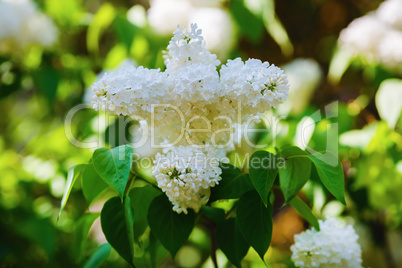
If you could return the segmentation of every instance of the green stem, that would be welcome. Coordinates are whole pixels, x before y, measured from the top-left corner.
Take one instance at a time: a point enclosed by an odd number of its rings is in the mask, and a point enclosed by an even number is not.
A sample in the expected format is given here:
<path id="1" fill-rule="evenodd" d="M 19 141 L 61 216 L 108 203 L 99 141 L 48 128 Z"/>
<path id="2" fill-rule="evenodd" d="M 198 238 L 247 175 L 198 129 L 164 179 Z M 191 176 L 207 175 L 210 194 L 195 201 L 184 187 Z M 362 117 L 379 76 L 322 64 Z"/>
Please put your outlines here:
<path id="1" fill-rule="evenodd" d="M 145 182 L 153 187 L 158 190 L 161 191 L 161 189 L 156 185 L 142 177 L 138 175 L 138 173 L 134 170 L 130 169 L 130 174 L 133 174 L 133 176 L 135 179 L 136 180 L 140 180 Z"/>
<path id="2" fill-rule="evenodd" d="M 126 196 L 131 186 L 132 182 L 136 176 L 136 174 L 130 170 L 129 178 L 128 179 L 124 192 L 124 196 Z"/>
<path id="3" fill-rule="evenodd" d="M 226 212 L 225 218 L 228 219 L 234 214 L 237 206 L 237 201 L 227 213 Z"/>

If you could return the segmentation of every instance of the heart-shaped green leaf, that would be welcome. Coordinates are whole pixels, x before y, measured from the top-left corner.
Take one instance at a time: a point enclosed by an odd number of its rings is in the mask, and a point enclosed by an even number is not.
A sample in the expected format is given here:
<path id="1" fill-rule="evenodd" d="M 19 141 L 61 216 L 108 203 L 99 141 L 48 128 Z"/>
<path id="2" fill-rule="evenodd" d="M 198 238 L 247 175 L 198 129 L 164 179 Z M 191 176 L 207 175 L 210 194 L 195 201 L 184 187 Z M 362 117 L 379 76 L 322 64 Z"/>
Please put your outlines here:
<path id="1" fill-rule="evenodd" d="M 344 194 L 344 175 L 342 165 L 339 160 L 332 152 L 327 152 L 323 154 L 320 153 L 309 155 L 308 156 L 315 166 L 320 179 L 329 192 L 335 196 L 340 202 L 346 205 Z"/>
<path id="2" fill-rule="evenodd" d="M 285 198 L 285 202 L 289 202 L 302 188 L 310 177 L 311 167 L 311 161 L 307 156 L 308 154 L 304 151 L 297 147 L 289 147 L 281 151 L 281 154 L 286 160 L 284 167 L 279 169 L 279 173 L 280 185 Z"/>
<path id="3" fill-rule="evenodd" d="M 134 228 L 135 232 L 134 237 L 136 242 L 138 242 L 141 236 L 147 228 L 148 224 L 147 216 L 149 207 L 153 199 L 163 193 L 150 185 L 142 187 L 136 187 L 132 189 L 129 193 L 130 201 L 131 201 L 131 205 L 134 211 Z"/>
<path id="4" fill-rule="evenodd" d="M 132 266 L 134 266 L 133 261 L 134 251 L 133 218 L 133 214 L 130 203 L 129 197 L 126 197 L 123 203 L 121 201 L 118 197 L 113 197 L 106 202 L 103 207 L 101 213 L 101 224 L 102 230 L 108 242 L 118 253 L 122 257 Z"/>
<path id="5" fill-rule="evenodd" d="M 82 216 L 77 223 L 76 226 L 74 233 L 73 240 L 74 247 L 72 249 L 74 253 L 78 260 L 81 260 L 84 255 L 85 249 L 85 244 L 88 233 L 95 220 L 99 217 L 99 213 L 87 213 Z"/>
<path id="6" fill-rule="evenodd" d="M 218 182 L 220 183 L 211 189 L 211 193 L 210 197 L 209 202 L 213 202 L 217 200 L 224 199 L 234 199 L 239 198 L 246 192 L 254 188 L 248 174 L 244 174 L 236 167 L 232 165 L 224 163 L 221 163 L 222 174 L 221 175 L 222 179 Z"/>
<path id="7" fill-rule="evenodd" d="M 96 197 L 106 189 L 109 187 L 105 182 L 98 174 L 95 169 L 93 163 L 89 163 L 82 172 L 82 176 L 81 183 L 83 193 L 88 205 L 89 206 Z"/>
<path id="8" fill-rule="evenodd" d="M 193 211 L 189 210 L 187 215 L 183 214 L 179 214 L 172 210 L 172 205 L 166 196 L 164 194 L 155 198 L 150 204 L 148 214 L 148 222 L 152 232 L 161 242 L 166 249 L 170 252 L 173 259 L 177 252 L 188 238 L 194 226 L 195 220 L 195 215 Z"/>
<path id="9" fill-rule="evenodd" d="M 124 193 L 128 180 L 133 157 L 133 150 L 131 146 L 127 145 L 121 145 L 123 146 L 116 147 L 112 149 L 101 148 L 96 150 L 93 155 L 93 163 L 96 170 L 100 177 L 109 185 L 116 190 L 120 197 L 123 198 Z"/>
<path id="10" fill-rule="evenodd" d="M 224 253 L 232 264 L 239 268 L 241 267 L 241 261 L 246 255 L 248 251 L 250 246 L 244 238 L 239 229 L 234 218 L 231 218 L 218 224 L 216 231 L 216 237 L 217 243 L 219 247 Z"/>
<path id="11" fill-rule="evenodd" d="M 315 215 L 313 214 L 311 210 L 301 199 L 296 196 L 291 200 L 289 202 L 290 205 L 306 220 L 317 230 L 320 230 L 319 223 Z"/>
<path id="12" fill-rule="evenodd" d="M 249 171 L 251 180 L 255 188 L 259 194 L 266 207 L 268 204 L 268 194 L 270 190 L 274 183 L 278 170 L 279 159 L 273 154 L 266 151 L 257 151 L 250 157 L 249 164 Z"/>
<path id="13" fill-rule="evenodd" d="M 269 247 L 271 241 L 273 224 L 272 217 L 273 209 L 271 204 L 269 202 L 267 208 L 263 203 L 258 193 L 254 190 L 252 190 L 243 195 L 239 200 L 237 204 L 237 217 L 236 217 L 238 226 L 246 241 L 254 248 L 263 261 L 265 254 Z"/>

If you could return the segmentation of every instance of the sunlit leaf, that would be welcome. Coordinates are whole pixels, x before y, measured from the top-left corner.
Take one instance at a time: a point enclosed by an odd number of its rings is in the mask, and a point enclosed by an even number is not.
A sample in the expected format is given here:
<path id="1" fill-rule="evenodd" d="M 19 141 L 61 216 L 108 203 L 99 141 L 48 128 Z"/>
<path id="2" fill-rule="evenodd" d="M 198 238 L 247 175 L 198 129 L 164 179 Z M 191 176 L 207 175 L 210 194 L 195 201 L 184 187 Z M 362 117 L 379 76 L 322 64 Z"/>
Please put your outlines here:
<path id="1" fill-rule="evenodd" d="M 125 59 L 127 58 L 127 50 L 124 44 L 119 44 L 121 43 L 117 44 L 111 49 L 109 51 L 104 62 L 104 69 L 111 69 L 116 68 L 119 64 L 121 62 Z M 107 133 L 106 131 L 105 135 Z"/>
<path id="2" fill-rule="evenodd" d="M 101 35 L 112 23 L 116 15 L 114 8 L 110 3 L 104 2 L 96 13 L 88 27 L 87 36 L 87 45 L 88 51 L 97 53 L 99 50 L 99 42 Z"/>
<path id="3" fill-rule="evenodd" d="M 131 165 L 133 157 L 133 151 L 132 147 L 127 145 L 123 145 L 112 149 L 101 148 L 96 150 L 93 155 L 93 163 L 96 171 L 103 180 L 109 185 L 116 190 L 120 197 L 122 198 L 127 184 L 130 172 Z"/>
<path id="4" fill-rule="evenodd" d="M 340 202 L 346 205 L 344 194 L 344 175 L 342 165 L 339 160 L 334 154 L 330 152 L 326 152 L 325 154 L 318 153 L 316 154 L 308 155 L 309 159 L 312 161 L 315 166 L 320 179 L 329 192 L 335 196 Z"/>
<path id="5" fill-rule="evenodd" d="M 289 202 L 290 205 L 306 220 L 317 230 L 320 230 L 319 224 L 317 219 L 315 215 L 313 214 L 311 210 L 300 198 L 296 196 L 291 200 Z"/>
<path id="6" fill-rule="evenodd" d="M 84 169 L 86 165 L 84 164 L 80 164 L 82 165 L 78 165 L 71 167 L 68 173 L 67 180 L 65 188 L 61 202 L 60 210 L 58 216 L 58 221 L 59 219 L 61 214 L 66 204 L 73 186 L 75 182 L 80 175 L 82 170 Z"/>
<path id="7" fill-rule="evenodd" d="M 45 8 L 47 13 L 60 24 L 63 26 L 69 26 L 78 25 L 82 23 L 82 16 L 86 14 L 81 3 L 84 1 L 77 0 L 61 1 L 45 0 Z"/>
<path id="8" fill-rule="evenodd" d="M 134 59 L 139 60 L 143 60 L 145 56 L 148 56 L 150 48 L 147 40 L 144 35 L 139 35 L 137 34 L 134 39 L 133 41 L 130 49 L 130 53 Z"/>
<path id="9" fill-rule="evenodd" d="M 123 43 L 126 47 L 128 51 L 130 51 L 134 38 L 135 35 L 137 31 L 137 27 L 128 21 L 125 17 L 118 15 L 114 21 L 113 24 L 114 29 L 117 34 L 117 36 L 121 43 Z"/>

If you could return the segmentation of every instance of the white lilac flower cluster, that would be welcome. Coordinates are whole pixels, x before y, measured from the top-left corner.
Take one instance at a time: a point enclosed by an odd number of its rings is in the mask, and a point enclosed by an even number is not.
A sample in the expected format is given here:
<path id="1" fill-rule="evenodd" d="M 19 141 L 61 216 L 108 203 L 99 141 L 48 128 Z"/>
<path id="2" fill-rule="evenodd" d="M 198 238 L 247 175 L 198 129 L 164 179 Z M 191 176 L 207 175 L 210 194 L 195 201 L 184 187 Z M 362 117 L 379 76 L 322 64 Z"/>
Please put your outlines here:
<path id="1" fill-rule="evenodd" d="M 320 231 L 318 231 L 313 228 L 295 236 L 295 244 L 291 246 L 292 255 L 292 259 L 297 267 L 310 268 L 310 267 L 321 268 L 362 268 L 361 248 L 357 241 L 359 237 L 351 225 L 345 225 L 335 218 L 328 217 L 325 221 L 319 220 L 320 227 Z"/>
<path id="2" fill-rule="evenodd" d="M 229 60 L 227 64 L 223 65 L 219 75 L 216 66 L 220 63 L 215 54 L 211 54 L 206 48 L 201 32 L 196 24 L 192 24 L 190 31 L 178 28 L 168 46 L 165 58 L 166 69 L 163 73 L 159 70 L 131 66 L 117 71 L 104 74 L 102 78 L 95 82 L 91 88 L 95 94 L 92 102 L 95 109 L 101 109 L 113 114 L 128 116 L 141 120 L 146 120 L 151 128 L 157 130 L 154 137 L 161 142 L 165 140 L 172 142 L 182 134 L 186 134 L 187 139 L 181 139 L 178 144 L 216 144 L 223 145 L 227 144 L 230 138 L 230 131 L 217 131 L 223 129 L 231 129 L 240 113 L 244 122 L 249 116 L 259 116 L 267 110 L 276 106 L 287 98 L 289 85 L 286 76 L 283 71 L 274 65 L 254 59 L 250 59 L 244 62 L 239 58 L 234 60 Z"/>
<path id="3" fill-rule="evenodd" d="M 184 159 L 197 153 L 204 152 L 207 158 L 215 157 L 233 146 L 233 134 L 235 130 L 235 123 L 241 124 L 250 116 L 259 116 L 272 107 L 275 107 L 287 98 L 289 85 L 286 76 L 281 69 L 268 63 L 253 59 L 244 62 L 240 59 L 230 60 L 222 68 L 219 75 L 217 67 L 220 63 L 216 55 L 211 53 L 206 49 L 204 40 L 196 24 L 192 24 L 190 30 L 177 28 L 167 48 L 165 59 L 166 71 L 130 66 L 105 74 L 92 85 L 94 109 L 102 109 L 111 114 L 129 116 L 148 124 L 149 129 L 146 130 L 157 143 L 174 144 L 176 147 L 170 149 L 170 153 Z M 153 173 L 157 179 L 159 186 L 163 189 L 174 205 L 174 211 L 185 213 L 187 208 L 197 209 L 208 200 L 209 187 L 213 186 L 218 182 L 221 171 L 219 167 L 201 170 L 192 168 L 188 170 L 178 162 L 173 162 L 167 169 L 156 167 Z M 207 153 L 199 147 L 213 148 Z M 159 155 L 157 160 L 163 156 Z"/>
<path id="4" fill-rule="evenodd" d="M 47 47 L 51 46 L 56 40 L 58 35 L 58 31 L 52 20 L 46 15 L 39 11 L 35 3 L 29 0 L 0 0 L 0 53 L 9 53 L 13 51 L 17 48 L 22 48 L 29 44 L 38 44 Z"/>
<path id="5" fill-rule="evenodd" d="M 217 54 L 221 59 L 226 58 L 230 50 L 234 43 L 234 27 L 232 21 L 228 12 L 221 7 L 221 1 L 217 0 L 150 0 L 150 8 L 148 11 L 148 17 L 149 23 L 156 32 L 162 35 L 170 35 L 175 29 L 177 24 L 186 25 L 196 22 L 205 32 L 204 37 L 206 41 L 206 45 L 207 49 Z"/>
<path id="6" fill-rule="evenodd" d="M 164 151 L 164 154 L 158 153 L 154 162 L 153 175 L 157 180 L 158 185 L 166 194 L 173 205 L 173 210 L 179 213 L 188 213 L 187 209 L 190 208 L 198 212 L 202 205 L 207 204 L 210 194 L 210 187 L 214 187 L 219 182 L 222 171 L 219 167 L 219 161 L 226 155 L 224 150 L 211 147 L 201 149 L 190 146 L 178 146 Z"/>
<path id="7" fill-rule="evenodd" d="M 362 17 L 356 19 L 349 24 L 349 26 L 342 31 L 339 37 L 339 42 L 340 46 L 346 48 L 354 54 L 365 57 L 368 60 L 378 62 L 391 69 L 401 70 L 402 54 L 402 19 L 400 14 L 402 14 L 402 0 L 386 0 L 380 5 L 378 9 Z"/>

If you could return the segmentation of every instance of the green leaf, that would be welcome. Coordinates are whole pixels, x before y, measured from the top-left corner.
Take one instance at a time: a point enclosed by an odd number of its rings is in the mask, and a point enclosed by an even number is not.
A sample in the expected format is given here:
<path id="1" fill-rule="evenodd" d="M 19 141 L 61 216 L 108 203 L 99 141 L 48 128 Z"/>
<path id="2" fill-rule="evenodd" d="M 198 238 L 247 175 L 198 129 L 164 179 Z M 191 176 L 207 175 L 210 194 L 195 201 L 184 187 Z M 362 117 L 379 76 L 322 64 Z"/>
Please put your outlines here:
<path id="1" fill-rule="evenodd" d="M 130 196 L 126 196 L 124 202 L 123 201 L 124 208 L 125 218 L 127 230 L 128 238 L 129 239 L 130 251 L 133 252 L 133 256 L 134 254 L 134 212 L 131 206 Z"/>
<path id="2" fill-rule="evenodd" d="M 289 202 L 290 205 L 306 220 L 317 230 L 320 230 L 319 224 L 317 219 L 310 209 L 300 198 L 296 196 L 291 200 Z"/>
<path id="3" fill-rule="evenodd" d="M 87 213 L 81 217 L 77 223 L 74 234 L 73 242 L 74 248 L 73 246 L 74 255 L 78 258 L 76 259 L 81 260 L 84 255 L 86 238 L 90 229 L 94 222 L 99 216 L 101 214 L 97 213 Z"/>
<path id="4" fill-rule="evenodd" d="M 330 152 L 326 152 L 325 154 L 320 154 L 320 153 L 309 155 L 308 156 L 315 166 L 320 179 L 329 192 L 335 196 L 341 203 L 346 204 L 344 197 L 344 175 L 342 165 L 339 160 L 334 154 Z"/>
<path id="5" fill-rule="evenodd" d="M 149 244 L 148 249 L 150 256 L 150 263 L 152 268 L 155 268 L 157 263 L 158 255 L 158 247 L 160 243 L 159 241 L 152 232 L 150 232 L 149 239 Z"/>
<path id="6" fill-rule="evenodd" d="M 82 170 L 83 170 L 86 165 L 85 164 L 82 164 L 74 166 L 69 170 L 68 174 L 65 188 L 61 202 L 60 210 L 58 216 L 57 221 L 58 221 L 63 210 L 66 204 L 73 186 L 75 182 L 80 175 Z"/>
<path id="7" fill-rule="evenodd" d="M 133 266 L 133 258 L 134 254 L 133 249 L 133 230 L 132 217 L 133 217 L 130 204 L 129 205 L 130 199 L 127 197 L 122 204 L 121 201 L 118 197 L 113 197 L 105 203 L 101 212 L 101 224 L 102 230 L 108 242 L 118 253 L 122 257 L 131 265 Z"/>
<path id="8" fill-rule="evenodd" d="M 236 0 L 234 1 L 230 1 L 230 10 L 242 33 L 244 34 L 254 42 L 256 42 L 260 40 L 264 31 L 264 25 L 262 20 L 260 16 L 253 14 L 250 10 L 245 7 L 243 0 Z"/>
<path id="9" fill-rule="evenodd" d="M 44 96 L 45 96 L 50 105 L 53 105 L 56 95 L 57 90 L 60 80 L 60 75 L 56 70 L 56 69 L 49 65 L 46 65 L 42 64 L 42 66 L 35 71 L 33 76 L 35 84 L 38 90 Z"/>
<path id="10" fill-rule="evenodd" d="M 82 176 L 81 183 L 83 193 L 88 205 L 89 206 L 95 198 L 107 188 L 110 187 L 105 182 L 98 174 L 95 169 L 93 163 L 89 163 L 82 172 Z"/>
<path id="11" fill-rule="evenodd" d="M 125 16 L 117 15 L 113 23 L 114 32 L 115 31 L 120 42 L 126 45 L 127 50 L 130 50 L 132 44 L 134 39 L 134 37 L 137 31 L 137 27 L 127 20 Z"/>
<path id="12" fill-rule="evenodd" d="M 202 213 L 208 218 L 216 223 L 222 222 L 225 221 L 226 213 L 225 215 L 225 210 L 218 208 L 207 206 L 203 206 L 202 209 Z"/>
<path id="13" fill-rule="evenodd" d="M 279 169 L 279 173 L 280 185 L 285 198 L 285 202 L 289 202 L 302 188 L 308 180 L 310 176 L 311 168 L 311 162 L 307 156 L 306 152 L 297 147 L 289 147 L 281 151 L 281 155 L 285 157 L 286 161 L 283 168 Z"/>
<path id="14" fill-rule="evenodd" d="M 120 197 L 123 198 L 124 192 L 128 181 L 133 155 L 133 150 L 131 146 L 125 145 L 124 145 L 110 149 L 103 148 L 95 150 L 93 157 L 93 163 L 96 170 L 100 177 L 109 185 L 116 190 Z"/>
<path id="15" fill-rule="evenodd" d="M 242 259 L 246 256 L 250 246 L 244 238 L 239 229 L 234 218 L 231 218 L 227 220 L 218 224 L 216 231 L 216 237 L 217 243 L 219 247 L 227 257 L 230 262 L 237 267 L 240 268 Z"/>
<path id="16" fill-rule="evenodd" d="M 102 263 L 106 260 L 109 254 L 110 254 L 111 248 L 110 244 L 106 243 L 102 245 L 92 254 L 92 255 L 86 263 L 85 262 L 84 268 L 96 268 L 100 267 Z"/>
<path id="17" fill-rule="evenodd" d="M 187 215 L 183 214 L 179 214 L 172 210 L 172 205 L 166 196 L 167 195 L 160 195 L 152 201 L 149 207 L 148 218 L 148 222 L 152 232 L 161 242 L 166 249 L 170 252 L 173 259 L 177 252 L 188 238 L 195 224 L 195 215 L 193 211 L 189 210 Z"/>
<path id="18" fill-rule="evenodd" d="M 46 12 L 56 23 L 60 28 L 65 29 L 71 29 L 74 27 L 79 27 L 82 23 L 83 18 L 87 13 L 84 8 L 82 1 L 78 0 L 65 1 L 58 3 L 54 1 L 50 0 L 46 0 L 39 3 L 41 4 L 43 3 Z"/>
<path id="19" fill-rule="evenodd" d="M 243 195 L 239 200 L 237 204 L 237 217 L 236 217 L 238 226 L 246 241 L 254 248 L 261 258 L 264 261 L 264 256 L 269 247 L 271 241 L 273 224 L 272 217 L 273 209 L 271 204 L 269 202 L 267 208 L 263 203 L 258 193 L 254 190 L 252 190 Z"/>
<path id="20" fill-rule="evenodd" d="M 217 200 L 224 199 L 234 199 L 239 198 L 246 192 L 250 190 L 255 189 L 250 179 L 248 174 L 243 174 L 238 168 L 226 163 L 221 163 L 222 173 L 221 175 L 222 179 L 218 182 L 220 183 L 211 189 L 211 194 L 209 200 L 210 203 Z"/>
<path id="21" fill-rule="evenodd" d="M 278 170 L 277 168 L 278 160 L 275 155 L 266 151 L 256 151 L 251 157 L 249 161 L 249 167 L 250 177 L 253 184 L 255 188 L 259 194 L 266 207 L 268 204 L 268 194 L 270 190 L 274 183 Z"/>
<path id="22" fill-rule="evenodd" d="M 112 4 L 108 3 L 103 3 L 94 16 L 91 22 L 88 27 L 86 40 L 87 42 L 87 48 L 89 52 L 93 52 L 97 53 L 99 50 L 99 42 L 101 35 L 112 23 L 116 15 L 116 12 Z"/>
<path id="23" fill-rule="evenodd" d="M 148 216 L 148 210 L 151 203 L 153 199 L 162 193 L 150 185 L 143 187 L 136 187 L 131 190 L 129 194 L 131 205 L 134 211 L 134 226 L 135 232 L 134 237 L 136 242 L 138 242 L 141 236 L 145 231 L 148 225 L 147 214 Z"/>

